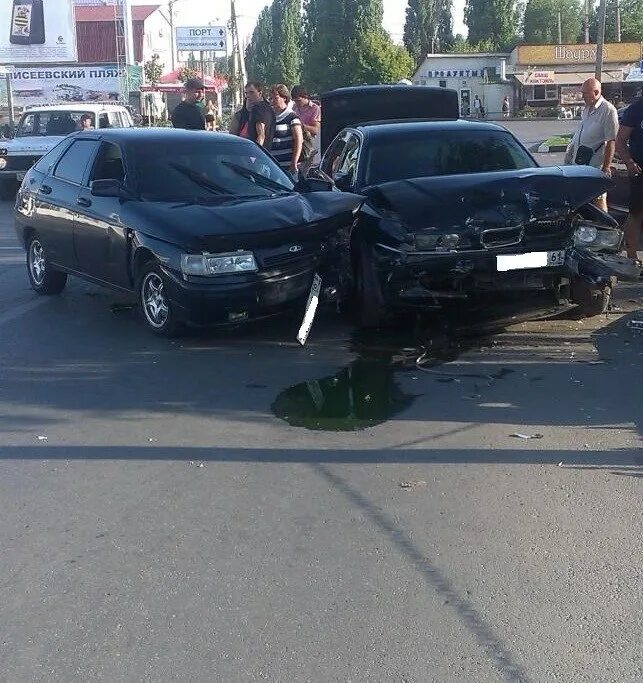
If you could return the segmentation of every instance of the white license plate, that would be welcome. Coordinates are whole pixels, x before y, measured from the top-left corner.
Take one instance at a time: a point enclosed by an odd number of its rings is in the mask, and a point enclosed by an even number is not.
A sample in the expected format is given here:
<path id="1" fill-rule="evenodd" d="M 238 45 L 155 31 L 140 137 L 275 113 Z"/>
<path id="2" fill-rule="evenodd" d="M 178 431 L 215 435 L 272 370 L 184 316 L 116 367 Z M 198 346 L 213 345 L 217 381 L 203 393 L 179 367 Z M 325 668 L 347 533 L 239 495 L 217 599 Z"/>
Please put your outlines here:
<path id="1" fill-rule="evenodd" d="M 16 173 L 16 180 L 20 182 L 23 180 L 24 180 L 25 174 L 24 172 L 18 172 L 20 173 Z"/>
<path id="2" fill-rule="evenodd" d="M 507 255 L 497 255 L 497 270 L 500 272 L 515 270 L 561 266 L 565 264 L 565 250 L 541 252 L 531 252 L 523 254 Z"/>
<path id="3" fill-rule="evenodd" d="M 322 279 L 318 274 L 315 274 L 307 303 L 303 321 L 298 334 L 297 339 L 302 346 L 305 345 L 307 339 L 310 332 L 319 303 L 319 299 L 321 291 Z"/>

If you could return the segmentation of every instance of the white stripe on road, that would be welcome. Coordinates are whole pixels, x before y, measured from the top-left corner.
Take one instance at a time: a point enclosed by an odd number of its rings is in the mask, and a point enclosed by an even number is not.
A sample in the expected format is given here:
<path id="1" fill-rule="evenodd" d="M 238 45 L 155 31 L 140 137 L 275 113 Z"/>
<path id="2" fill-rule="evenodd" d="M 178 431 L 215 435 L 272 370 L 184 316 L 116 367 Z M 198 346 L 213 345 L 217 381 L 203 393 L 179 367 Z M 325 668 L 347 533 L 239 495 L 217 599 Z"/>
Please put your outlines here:
<path id="1" fill-rule="evenodd" d="M 0 326 L 1 326 L 18 318 L 28 312 L 38 307 L 46 302 L 48 298 L 42 297 L 37 298 L 18 305 L 0 314 Z"/>

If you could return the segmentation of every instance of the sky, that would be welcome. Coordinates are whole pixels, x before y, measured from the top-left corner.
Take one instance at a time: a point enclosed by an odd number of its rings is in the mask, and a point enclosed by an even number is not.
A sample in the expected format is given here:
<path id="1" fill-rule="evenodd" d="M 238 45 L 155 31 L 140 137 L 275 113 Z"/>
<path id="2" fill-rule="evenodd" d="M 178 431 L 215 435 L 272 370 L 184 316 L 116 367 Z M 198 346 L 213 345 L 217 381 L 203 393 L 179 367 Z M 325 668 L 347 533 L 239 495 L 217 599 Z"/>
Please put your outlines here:
<path id="1" fill-rule="evenodd" d="M 220 21 L 223 25 L 229 18 L 229 2 L 225 0 L 216 0 L 207 4 L 201 0 L 177 0 L 175 7 L 175 25 L 205 25 L 212 21 Z M 396 42 L 401 42 L 402 38 L 405 18 L 405 11 L 407 4 L 404 0 L 383 0 L 384 8 L 384 27 Z M 236 0 L 236 10 L 238 14 L 240 35 L 249 37 L 254 27 L 258 15 L 263 8 L 269 4 L 271 0 Z M 454 0 L 454 33 L 461 33 L 466 35 L 466 28 L 463 23 L 463 10 L 465 0 Z M 151 4 L 154 0 L 133 0 L 133 4 Z M 166 5 L 165 0 L 160 3 Z"/>

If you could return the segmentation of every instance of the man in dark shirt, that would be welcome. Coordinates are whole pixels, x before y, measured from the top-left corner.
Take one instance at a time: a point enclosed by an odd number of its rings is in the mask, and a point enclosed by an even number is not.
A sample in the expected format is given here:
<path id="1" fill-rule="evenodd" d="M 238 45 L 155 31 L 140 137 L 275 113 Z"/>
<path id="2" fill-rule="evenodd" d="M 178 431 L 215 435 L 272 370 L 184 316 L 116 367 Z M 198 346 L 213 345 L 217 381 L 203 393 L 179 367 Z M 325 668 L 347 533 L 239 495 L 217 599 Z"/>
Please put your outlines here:
<path id="1" fill-rule="evenodd" d="M 271 149 L 275 131 L 276 123 L 276 119 L 275 114 L 271 106 L 265 99 L 263 95 L 263 87 L 261 83 L 257 82 L 249 82 L 245 88 L 246 103 L 250 113 L 249 117 L 247 137 L 255 142 L 267 150 Z"/>
<path id="2" fill-rule="evenodd" d="M 206 126 L 205 117 L 202 109 L 198 104 L 204 99 L 204 85 L 199 79 L 191 78 L 185 82 L 185 98 L 174 110 L 171 117 L 172 123 L 174 128 L 180 128 L 190 130 L 205 130 Z"/>
<path id="3" fill-rule="evenodd" d="M 629 106 L 623 115 L 616 141 L 616 150 L 619 156 L 626 166 L 630 179 L 630 187 L 629 215 L 624 227 L 627 254 L 629 258 L 638 259 L 637 252 L 643 224 L 643 97 L 639 97 L 636 101 Z"/>

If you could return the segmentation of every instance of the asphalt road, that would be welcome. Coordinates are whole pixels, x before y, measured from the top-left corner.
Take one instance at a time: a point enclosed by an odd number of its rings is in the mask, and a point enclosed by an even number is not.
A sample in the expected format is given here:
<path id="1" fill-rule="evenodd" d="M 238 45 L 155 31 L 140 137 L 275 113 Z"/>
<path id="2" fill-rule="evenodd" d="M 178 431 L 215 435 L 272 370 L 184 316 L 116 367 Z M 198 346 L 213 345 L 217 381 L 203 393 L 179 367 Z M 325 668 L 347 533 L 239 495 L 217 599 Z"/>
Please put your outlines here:
<path id="1" fill-rule="evenodd" d="M 153 339 L 121 298 L 73 280 L 60 298 L 37 298 L 29 288 L 6 202 L 0 205 L 0 675 L 2 681 L 214 681 L 353 682 L 642 681 L 640 640 L 643 618 L 641 400 L 643 337 L 626 325 L 642 314 L 643 286 L 621 286 L 616 299 L 622 310 L 590 320 L 561 319 L 514 324 L 497 333 L 449 339 L 439 325 L 364 337 L 329 312 L 316 322 L 306 348 L 294 342 L 298 320 L 277 320 L 236 331 L 198 333 L 176 342 Z M 323 431 L 367 424 L 376 426 L 350 431 Z"/>

